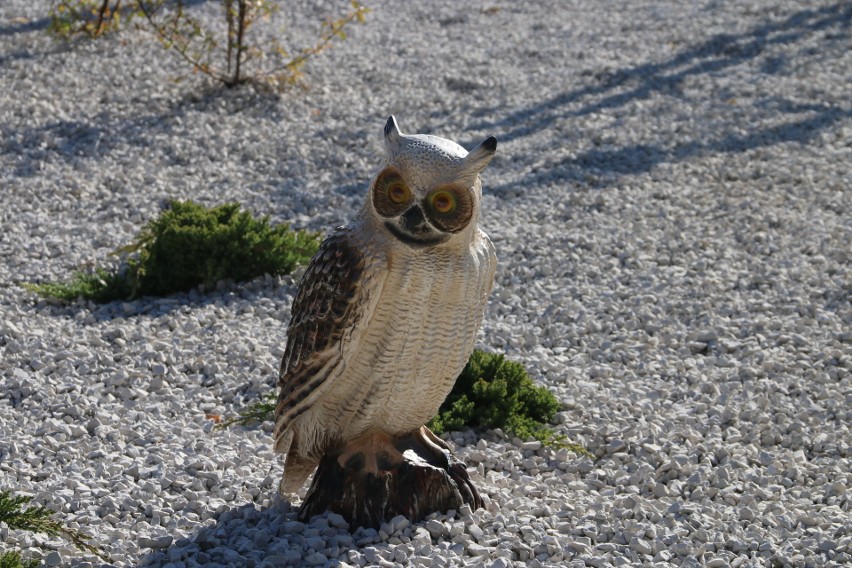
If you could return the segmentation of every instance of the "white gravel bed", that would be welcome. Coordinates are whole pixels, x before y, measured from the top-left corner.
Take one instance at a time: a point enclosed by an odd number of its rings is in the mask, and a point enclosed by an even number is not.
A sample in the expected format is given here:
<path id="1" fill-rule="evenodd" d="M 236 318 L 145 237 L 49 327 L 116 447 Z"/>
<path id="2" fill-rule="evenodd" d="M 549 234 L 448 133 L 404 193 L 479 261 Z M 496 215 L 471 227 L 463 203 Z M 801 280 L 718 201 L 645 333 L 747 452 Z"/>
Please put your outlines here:
<path id="1" fill-rule="evenodd" d="M 754 0 L 682 2 L 601 0 L 369 2 L 367 24 L 349 29 L 349 39 L 307 64 L 304 85 L 277 96 L 248 87 L 226 91 L 187 70 L 142 31 L 67 44 L 47 36 L 47 1 L 3 0 L 0 11 L 0 488 L 31 496 L 107 551 L 114 566 L 641 566 L 844 566 L 852 563 L 852 431 L 852 4 L 844 1 Z M 471 146 L 492 133 L 499 139 L 498 155 L 486 171 L 482 224 L 497 246 L 500 265 L 479 345 L 523 362 L 537 382 L 555 391 L 563 405 L 554 428 L 593 453 L 595 460 L 493 432 L 450 435 L 486 501 L 484 509 L 452 511 L 415 524 L 401 517 L 376 530 L 350 529 L 337 514 L 298 523 L 293 504 L 275 496 L 282 465 L 271 450 L 270 425 L 214 432 L 212 416 L 230 416 L 274 387 L 295 285 L 294 277 L 271 278 L 157 299 L 63 306 L 37 298 L 20 284 L 53 280 L 108 259 L 171 199 L 192 199 L 208 205 L 238 200 L 254 213 L 324 232 L 354 216 L 380 158 L 382 125 L 392 112 L 405 132 L 435 133 Z M 348 2 L 299 0 L 257 28 L 300 47 L 316 34 L 321 17 L 345 12 Z M 19 549 L 51 566 L 102 566 L 64 541 L 0 528 L 0 550 Z M 192 3 L 199 17 L 214 17 L 213 4 Z"/>

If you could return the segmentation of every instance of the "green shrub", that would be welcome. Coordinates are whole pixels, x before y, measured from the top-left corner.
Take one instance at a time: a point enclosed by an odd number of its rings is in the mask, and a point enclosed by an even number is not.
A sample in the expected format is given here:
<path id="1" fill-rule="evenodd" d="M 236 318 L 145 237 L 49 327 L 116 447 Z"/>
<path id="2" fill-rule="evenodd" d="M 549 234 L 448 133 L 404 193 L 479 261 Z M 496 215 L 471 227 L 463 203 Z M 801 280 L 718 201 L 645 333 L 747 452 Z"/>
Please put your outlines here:
<path id="1" fill-rule="evenodd" d="M 29 289 L 43 295 L 70 302 L 80 296 L 98 302 L 105 302 L 148 295 L 161 296 L 188 290 L 200 285 L 210 288 L 223 279 L 229 278 L 240 283 L 263 274 L 279 275 L 289 273 L 299 264 L 306 263 L 319 247 L 319 234 L 302 231 L 290 231 L 288 224 L 270 225 L 269 218 L 256 219 L 234 202 L 209 209 L 190 201 L 184 202 L 172 201 L 160 217 L 148 223 L 134 243 L 117 251 L 127 256 L 125 265 L 112 273 L 99 268 L 93 274 L 75 273 L 68 282 L 27 285 Z"/>
<path id="2" fill-rule="evenodd" d="M 471 356 L 449 395 L 440 408 L 438 413 L 427 425 L 437 433 L 461 429 L 465 427 L 480 428 L 500 428 L 509 433 L 524 439 L 531 437 L 545 441 L 552 439 L 553 435 L 546 425 L 553 418 L 559 407 L 559 402 L 548 389 L 534 385 L 522 364 L 506 360 L 503 355 L 492 354 L 477 350 Z"/>

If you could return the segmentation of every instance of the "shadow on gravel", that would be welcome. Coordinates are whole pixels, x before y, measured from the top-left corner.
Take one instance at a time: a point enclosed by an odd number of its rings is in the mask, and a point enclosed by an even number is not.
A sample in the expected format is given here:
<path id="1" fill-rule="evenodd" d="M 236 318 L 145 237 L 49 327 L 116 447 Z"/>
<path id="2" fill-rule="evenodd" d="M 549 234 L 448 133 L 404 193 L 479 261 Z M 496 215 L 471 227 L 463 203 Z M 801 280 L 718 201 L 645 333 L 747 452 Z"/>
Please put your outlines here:
<path id="1" fill-rule="evenodd" d="M 46 49 L 35 51 L 28 48 L 15 49 L 6 53 L 0 53 L 0 67 L 3 67 L 14 61 L 35 59 L 40 56 L 57 54 L 67 52 L 71 46 L 66 42 L 58 42 Z M 6 23 L 0 23 L 0 38 L 5 37 L 11 37 L 20 34 L 35 32 L 46 34 L 50 24 L 50 18 L 45 17 L 35 20 L 29 20 L 13 21 Z"/>
<path id="2" fill-rule="evenodd" d="M 282 307 L 286 306 L 288 311 L 292 300 L 286 293 L 295 293 L 295 283 L 291 283 L 287 280 L 277 281 L 277 277 L 265 275 L 245 282 L 235 282 L 231 280 L 224 280 L 217 284 L 216 288 L 209 291 L 196 288 L 186 292 L 178 292 L 162 297 L 147 296 L 127 301 L 118 300 L 101 304 L 81 299 L 70 303 L 33 296 L 33 301 L 22 305 L 21 309 L 61 319 L 75 316 L 84 313 L 88 314 L 87 322 L 93 323 L 141 317 L 149 319 L 155 319 L 176 313 L 203 309 L 212 306 L 228 310 L 239 310 L 240 306 L 253 305 L 260 301 L 269 300 L 280 302 Z M 296 281 L 301 277 L 302 268 L 291 274 Z M 283 335 L 290 316 L 281 323 Z"/>
<path id="3" fill-rule="evenodd" d="M 351 533 L 341 518 L 315 517 L 308 523 L 298 522 L 296 509 L 284 502 L 266 508 L 250 503 L 219 513 L 214 518 L 214 523 L 197 531 L 189 538 L 178 540 L 140 557 L 138 566 L 157 567 L 190 560 L 203 565 L 276 567 L 288 565 L 320 566 L 334 564 L 340 555 L 344 555 L 359 544 L 364 545 L 375 543 L 376 548 L 391 546 L 380 541 L 375 530 L 358 529 Z"/>
<path id="4" fill-rule="evenodd" d="M 660 94 L 682 99 L 689 97 L 683 93 L 686 80 L 698 76 L 715 76 L 739 64 L 764 57 L 759 69 L 766 74 L 779 74 L 786 71 L 789 62 L 799 62 L 794 56 L 799 50 L 811 61 L 829 57 L 832 49 L 839 53 L 852 47 L 849 30 L 852 25 L 852 5 L 846 1 L 818 9 L 804 9 L 782 20 L 766 22 L 738 35 L 720 34 L 687 49 L 662 62 L 643 64 L 609 73 L 588 71 L 583 74 L 596 80 L 596 84 L 572 90 L 506 115 L 497 108 L 482 109 L 478 116 L 505 116 L 499 121 L 483 121 L 470 126 L 475 129 L 498 132 L 501 142 L 519 139 L 552 127 L 557 120 L 603 112 Z M 584 173 L 576 171 L 590 169 L 612 174 L 635 174 L 647 172 L 661 162 L 671 162 L 707 152 L 735 152 L 788 141 L 807 142 L 828 126 L 852 116 L 852 108 L 818 104 L 804 106 L 784 101 L 775 108 L 756 108 L 763 125 L 788 113 L 809 113 L 807 118 L 753 130 L 747 134 L 724 132 L 709 140 L 704 137 L 670 147 L 659 144 L 642 144 L 613 148 L 593 148 L 548 168 L 547 177 L 582 177 Z M 822 32 L 823 49 L 812 48 L 803 44 L 815 32 Z M 784 55 L 766 55 L 767 47 L 778 46 L 786 51 Z M 713 93 L 720 99 L 735 99 L 736 93 Z M 748 124 L 735 123 L 739 131 Z"/>
<path id="5" fill-rule="evenodd" d="M 259 177 L 274 181 L 275 191 L 268 194 L 271 200 L 305 194 L 305 201 L 315 204 L 315 198 L 304 186 L 304 180 L 287 169 L 287 161 L 261 160 L 232 147 L 233 142 L 214 128 L 220 117 L 236 115 L 250 130 L 254 123 L 278 123 L 288 120 L 282 110 L 282 99 L 278 93 L 250 85 L 230 88 L 214 84 L 191 91 L 174 101 L 150 100 L 147 94 L 140 93 L 135 96 L 147 101 L 151 110 L 143 114 L 129 114 L 106 110 L 91 117 L 55 119 L 48 123 L 20 128 L 0 121 L 0 155 L 9 154 L 12 175 L 23 178 L 42 177 L 45 163 L 60 161 L 85 170 L 106 156 L 120 164 L 144 163 L 147 168 L 159 169 L 173 167 L 204 166 L 188 148 L 205 147 L 228 148 L 230 153 L 221 153 L 211 159 L 209 170 L 218 170 L 218 161 L 242 163 L 251 168 Z M 353 183 L 351 173 L 340 152 L 340 163 L 329 164 L 330 169 L 339 173 L 330 182 L 335 192 L 334 199 L 349 202 L 349 206 L 359 206 L 365 183 L 362 178 Z M 325 130 L 315 135 L 338 141 L 343 148 L 355 150 L 368 142 L 373 133 L 364 131 L 348 138 L 337 132 L 332 136 Z M 121 183 L 108 196 L 99 200 L 98 207 L 125 206 Z M 295 151 L 282 140 L 269 140 L 275 156 L 292 156 Z M 186 126 L 200 120 L 213 124 L 207 132 Z M 339 203 L 332 200 L 327 208 L 337 212 Z M 335 221 L 341 223 L 347 220 L 341 217 Z"/>
<path id="6" fill-rule="evenodd" d="M 27 33 L 37 31 L 45 31 L 49 28 L 51 19 L 49 17 L 45 17 L 34 20 L 27 20 L 13 21 L 9 23 L 0 24 L 0 37 L 16 35 L 20 33 Z"/>
<path id="7" fill-rule="evenodd" d="M 826 105 L 807 118 L 765 128 L 753 130 L 747 133 L 729 133 L 709 142 L 694 141 L 665 148 L 657 145 L 649 144 L 630 145 L 614 149 L 591 149 L 579 154 L 573 159 L 565 160 L 549 171 L 548 175 L 559 177 L 567 177 L 570 172 L 579 169 L 601 170 L 615 174 L 639 174 L 649 171 L 662 162 L 675 162 L 700 154 L 720 152 L 737 153 L 764 146 L 788 142 L 806 143 L 813 139 L 824 129 L 841 120 L 852 118 L 852 108 L 847 109 Z"/>
<path id="8" fill-rule="evenodd" d="M 769 45 L 776 44 L 790 45 L 802 39 L 808 34 L 829 28 L 837 28 L 839 32 L 835 40 L 849 42 L 849 36 L 840 31 L 852 27 L 852 4 L 841 2 L 835 5 L 817 10 L 802 10 L 782 21 L 766 23 L 740 35 L 720 34 L 661 63 L 648 63 L 610 73 L 586 73 L 598 80 L 600 84 L 567 92 L 527 108 L 514 112 L 495 122 L 482 122 L 471 126 L 477 130 L 502 129 L 501 140 L 509 141 L 549 127 L 555 118 L 562 116 L 581 116 L 624 105 L 634 100 L 648 98 L 655 92 L 679 92 L 684 79 L 692 75 L 713 73 L 760 56 Z M 564 109 L 570 104 L 609 93 L 628 83 L 639 83 L 627 91 L 611 94 L 600 100 L 588 103 L 575 110 Z M 478 114 L 488 116 L 500 115 L 499 108 L 481 110 Z M 778 62 L 774 61 L 774 69 L 777 73 Z M 688 67 L 676 71 L 684 65 Z"/>
<path id="9" fill-rule="evenodd" d="M 40 125 L 21 129 L 0 123 L 0 153 L 20 155 L 14 174 L 19 177 L 38 176 L 41 162 L 58 158 L 71 163 L 83 158 L 101 158 L 118 150 L 127 151 L 127 146 L 140 149 L 136 159 L 151 160 L 151 148 L 155 148 L 159 167 L 170 165 L 187 166 L 192 158 L 178 146 L 185 141 L 184 122 L 192 120 L 198 113 L 223 114 L 243 114 L 248 121 L 258 118 L 275 121 L 281 119 L 280 100 L 276 94 L 247 86 L 231 89 L 216 84 L 192 92 L 174 101 L 150 101 L 155 110 L 147 114 L 133 115 L 104 111 L 90 118 L 56 120 Z M 221 140 L 205 139 L 204 144 L 225 144 Z M 127 161 L 135 156 L 124 156 Z M 147 96 L 139 93 L 140 99 Z"/>

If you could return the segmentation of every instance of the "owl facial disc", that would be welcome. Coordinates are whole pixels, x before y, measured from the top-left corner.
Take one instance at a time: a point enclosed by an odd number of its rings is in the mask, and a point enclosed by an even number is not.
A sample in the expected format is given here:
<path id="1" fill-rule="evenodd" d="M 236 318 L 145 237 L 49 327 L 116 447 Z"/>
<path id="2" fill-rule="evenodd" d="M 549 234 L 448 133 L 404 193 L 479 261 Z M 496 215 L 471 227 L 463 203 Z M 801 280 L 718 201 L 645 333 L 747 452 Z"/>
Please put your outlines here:
<path id="1" fill-rule="evenodd" d="M 395 237 L 408 245 L 418 247 L 432 246 L 449 241 L 455 235 L 463 233 L 467 236 L 457 242 L 463 242 L 473 234 L 468 228 L 476 225 L 476 215 L 481 197 L 481 181 L 478 174 L 488 165 L 496 150 L 496 138 L 490 137 L 469 152 L 455 142 L 432 135 L 404 135 L 392 115 L 388 120 L 384 130 L 387 157 L 384 168 L 374 178 L 370 191 L 371 211 L 377 215 L 386 229 Z"/>

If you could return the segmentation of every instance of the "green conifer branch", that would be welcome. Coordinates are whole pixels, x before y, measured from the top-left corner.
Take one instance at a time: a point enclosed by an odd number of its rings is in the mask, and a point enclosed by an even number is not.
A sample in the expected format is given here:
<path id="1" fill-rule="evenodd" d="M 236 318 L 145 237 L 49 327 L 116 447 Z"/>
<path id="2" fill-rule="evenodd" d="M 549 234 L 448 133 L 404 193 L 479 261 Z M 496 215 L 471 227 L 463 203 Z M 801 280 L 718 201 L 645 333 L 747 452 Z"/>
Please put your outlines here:
<path id="1" fill-rule="evenodd" d="M 40 564 L 40 561 L 35 559 L 23 560 L 19 551 L 13 551 L 0 552 L 0 568 L 39 568 Z"/>
<path id="2" fill-rule="evenodd" d="M 261 423 L 267 420 L 272 420 L 276 406 L 277 396 L 275 393 L 268 393 L 258 401 L 250 405 L 238 413 L 238 416 L 228 419 L 216 425 L 216 429 L 221 429 L 236 425 L 242 426 L 246 426 L 257 423 Z"/>
<path id="3" fill-rule="evenodd" d="M 0 521 L 11 529 L 37 533 L 43 533 L 49 536 L 61 536 L 69 540 L 79 549 L 95 555 L 109 563 L 110 559 L 106 553 L 97 547 L 90 544 L 87 536 L 76 530 L 67 528 L 53 518 L 54 511 L 43 506 L 24 507 L 33 500 L 30 496 L 15 496 L 9 491 L 0 491 Z M 12 562 L 11 555 L 7 561 Z M 20 555 L 17 560 L 20 564 Z"/>

